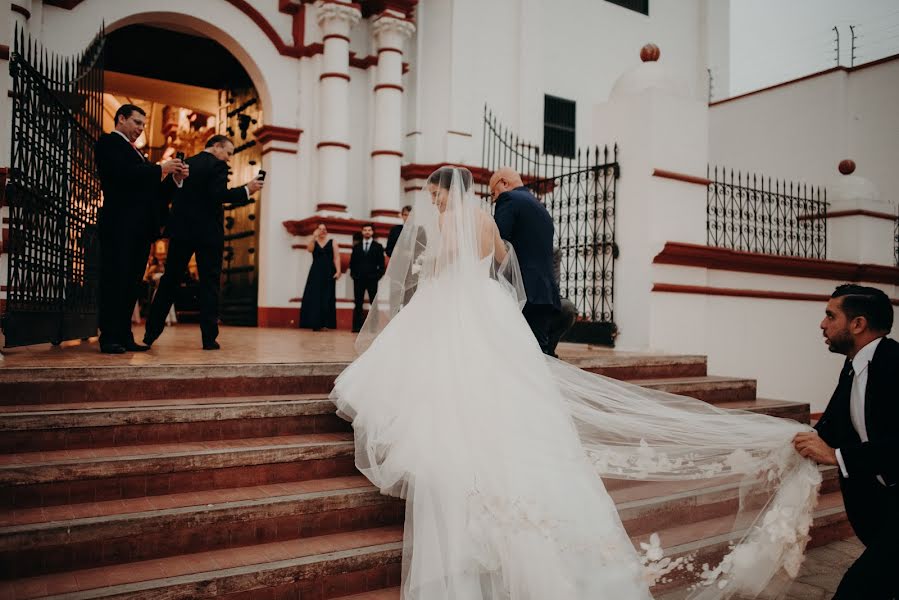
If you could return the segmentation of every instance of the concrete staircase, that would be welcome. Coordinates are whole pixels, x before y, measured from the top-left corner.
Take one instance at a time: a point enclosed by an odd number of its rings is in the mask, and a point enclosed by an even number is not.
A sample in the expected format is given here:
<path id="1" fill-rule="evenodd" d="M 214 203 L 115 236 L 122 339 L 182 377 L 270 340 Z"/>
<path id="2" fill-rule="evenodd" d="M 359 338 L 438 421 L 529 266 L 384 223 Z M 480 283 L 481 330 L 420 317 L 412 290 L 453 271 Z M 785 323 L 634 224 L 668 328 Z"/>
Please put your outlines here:
<path id="1" fill-rule="evenodd" d="M 0 600 L 38 598 L 90 599 L 94 598 L 271 600 L 280 599 L 398 599 L 404 503 L 381 495 L 354 470 L 351 428 L 335 416 L 326 394 L 344 363 L 0 369 Z M 675 554 L 690 553 L 709 560 L 723 553 L 731 537 L 729 518 L 738 503 L 736 484 L 698 492 L 688 484 L 608 482 L 608 486 L 635 544 L 657 530 Z M 753 380 L 707 376 L 704 357 L 609 356 L 572 352 L 565 358 L 585 369 L 718 404 L 808 421 L 808 405 L 756 398 Z M 814 544 L 849 536 L 834 470 L 827 470 L 813 535 Z M 674 589 L 683 583 L 675 579 L 657 592 Z"/>

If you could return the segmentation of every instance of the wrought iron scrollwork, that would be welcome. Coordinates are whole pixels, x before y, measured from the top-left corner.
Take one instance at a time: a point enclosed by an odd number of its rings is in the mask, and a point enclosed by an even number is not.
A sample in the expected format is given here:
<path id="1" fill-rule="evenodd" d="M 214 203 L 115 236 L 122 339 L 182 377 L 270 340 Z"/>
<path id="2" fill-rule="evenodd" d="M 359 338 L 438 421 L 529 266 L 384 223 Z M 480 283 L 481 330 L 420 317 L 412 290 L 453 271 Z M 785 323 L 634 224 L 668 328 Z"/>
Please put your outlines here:
<path id="1" fill-rule="evenodd" d="M 707 213 L 707 245 L 750 252 L 824 259 L 827 251 L 826 189 L 812 186 L 746 174 L 717 167 L 708 167 Z"/>
<path id="2" fill-rule="evenodd" d="M 578 150 L 572 159 L 542 154 L 538 146 L 523 141 L 499 123 L 497 118 L 485 108 L 483 140 L 483 166 L 491 171 L 503 166 L 511 166 L 521 173 L 525 183 L 544 204 L 552 217 L 555 228 L 555 246 L 561 251 L 560 274 L 560 294 L 575 304 L 580 318 L 566 338 L 572 341 L 612 344 L 617 333 L 614 321 L 614 267 L 618 252 L 615 235 L 615 209 L 617 198 L 617 181 L 620 175 L 617 145 Z M 480 193 L 486 197 L 490 193 L 484 185 Z"/>
<path id="3" fill-rule="evenodd" d="M 17 30 L 10 62 L 12 81 L 12 151 L 9 175 L 10 237 L 7 303 L 3 323 L 7 346 L 15 346 L 92 336 L 96 333 L 98 262 L 97 216 L 101 201 L 100 182 L 95 172 L 94 144 L 102 132 L 103 59 L 105 39 L 102 31 L 85 51 L 74 57 L 62 57 L 51 54 Z"/>

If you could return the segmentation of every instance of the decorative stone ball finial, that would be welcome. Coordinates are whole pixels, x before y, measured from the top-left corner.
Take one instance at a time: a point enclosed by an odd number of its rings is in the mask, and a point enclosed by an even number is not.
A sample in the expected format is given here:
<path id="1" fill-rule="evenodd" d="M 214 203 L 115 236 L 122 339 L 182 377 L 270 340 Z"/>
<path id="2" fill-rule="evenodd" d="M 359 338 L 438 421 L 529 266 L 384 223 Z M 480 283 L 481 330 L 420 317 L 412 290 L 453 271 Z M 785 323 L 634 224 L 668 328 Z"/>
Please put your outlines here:
<path id="1" fill-rule="evenodd" d="M 839 172 L 844 175 L 849 175 L 853 173 L 856 169 L 856 165 L 854 161 L 850 159 L 844 159 L 839 163 L 838 168 Z"/>
<path id="2" fill-rule="evenodd" d="M 643 62 L 655 62 L 659 60 L 660 56 L 660 51 L 659 47 L 654 44 L 650 43 L 643 46 L 640 52 L 640 57 Z"/>

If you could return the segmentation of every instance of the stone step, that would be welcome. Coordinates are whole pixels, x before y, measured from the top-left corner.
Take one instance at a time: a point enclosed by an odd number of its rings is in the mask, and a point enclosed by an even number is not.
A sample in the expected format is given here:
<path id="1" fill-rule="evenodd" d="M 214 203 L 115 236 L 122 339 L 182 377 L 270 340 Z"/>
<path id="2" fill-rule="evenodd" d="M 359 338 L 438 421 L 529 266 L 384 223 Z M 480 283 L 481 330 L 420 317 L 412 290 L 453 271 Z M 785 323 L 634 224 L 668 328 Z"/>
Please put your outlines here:
<path id="1" fill-rule="evenodd" d="M 259 544 L 247 547 L 230 548 L 82 570 L 51 574 L 0 583 L 0 598 L 27 600 L 35 598 L 51 598 L 55 600 L 85 600 L 101 598 L 112 600 L 197 600 L 208 598 L 235 600 L 264 600 L 274 598 L 302 598 L 306 600 L 331 598 L 398 585 L 400 576 L 402 545 L 402 526 L 389 526 L 350 532 Z"/>
<path id="2" fill-rule="evenodd" d="M 629 382 L 648 388 L 696 398 L 710 403 L 727 402 L 756 399 L 756 381 L 752 379 L 715 376 L 706 376 L 702 377 L 681 377 L 658 379 L 637 379 Z"/>
<path id="3" fill-rule="evenodd" d="M 23 508 L 92 502 L 215 489 L 355 475 L 352 433 L 328 433 L 137 446 L 77 449 L 0 455 L 0 507 Z"/>
<path id="4" fill-rule="evenodd" d="M 560 359 L 588 371 L 614 378 L 624 380 L 679 377 L 701 377 L 707 375 L 707 360 L 705 356 L 697 355 L 660 355 L 641 353 L 630 353 L 587 345 L 575 344 L 560 344 L 557 350 Z"/>
<path id="5" fill-rule="evenodd" d="M 732 480 L 715 486 L 697 489 L 697 482 L 647 482 L 634 486 L 610 490 L 610 494 L 615 502 L 619 515 L 629 534 L 633 536 L 647 534 L 666 528 L 672 523 L 688 524 L 735 514 L 740 506 L 740 481 Z M 839 482 L 836 468 L 828 467 L 822 469 L 821 494 L 839 493 Z M 753 497 L 743 498 L 744 506 L 760 505 Z"/>
<path id="6" fill-rule="evenodd" d="M 0 452 L 27 452 L 115 446 L 266 437 L 312 433 L 350 432 L 351 428 L 347 422 L 336 416 L 333 404 L 321 395 L 286 395 L 274 396 L 248 397 L 221 402 L 201 402 L 162 404 L 157 400 L 141 400 L 124 403 L 102 403 L 86 407 L 80 405 L 17 405 L 10 411 L 0 406 Z"/>
<path id="7" fill-rule="evenodd" d="M 27 367 L 8 366 L 0 370 L 0 405 L 53 404 L 115 401 L 125 398 L 132 400 L 146 400 L 170 398 L 192 398 L 256 396 L 268 394 L 328 393 L 336 376 L 350 363 L 344 362 L 299 363 L 194 364 L 151 364 L 115 366 Z M 588 370 L 621 379 L 688 377 L 706 376 L 706 360 L 703 356 L 653 355 L 573 349 L 561 352 L 563 359 Z"/>
<path id="8" fill-rule="evenodd" d="M 733 516 L 723 516 L 695 523 L 681 524 L 658 531 L 662 543 L 666 548 L 665 557 L 692 556 L 694 563 L 699 571 L 704 563 L 713 564 L 717 563 L 729 549 L 729 545 L 741 538 L 746 533 L 743 531 L 731 532 Z M 843 507 L 841 493 L 837 491 L 821 495 L 819 499 L 810 533 L 809 549 L 811 548 L 853 535 Z M 672 591 L 692 583 L 692 575 L 684 571 L 676 571 L 669 575 L 667 581 L 654 587 L 653 593 L 658 594 Z M 639 543 L 648 541 L 648 533 L 631 538 L 639 548 Z"/>
<path id="9" fill-rule="evenodd" d="M 0 405 L 49 404 L 118 401 L 122 399 L 141 400 L 172 398 L 203 398 L 315 393 L 328 394 L 337 375 L 347 366 L 346 362 L 312 363 L 169 365 L 150 364 L 146 365 L 95 367 L 6 367 L 0 370 Z"/>
<path id="10" fill-rule="evenodd" d="M 782 418 L 791 419 L 806 424 L 810 424 L 810 406 L 805 403 L 782 400 L 764 399 L 759 398 L 754 400 L 736 400 L 715 402 L 716 407 L 733 410 L 744 410 L 756 413 Z"/>
<path id="11" fill-rule="evenodd" d="M 42 518 L 37 522 L 0 527 L 0 579 L 22 578 L 48 573 L 111 565 L 192 553 L 352 531 L 402 523 L 406 506 L 401 501 L 383 496 L 362 476 L 219 491 L 210 491 L 162 497 L 153 502 L 146 498 L 90 505 L 70 506 L 19 511 L 11 519 L 21 521 Z M 54 519 L 77 511 L 89 514 L 95 506 L 94 516 Z M 265 493 L 248 498 L 251 492 Z M 43 516 L 30 514 L 44 510 Z"/>
<path id="12" fill-rule="evenodd" d="M 662 539 L 668 539 L 672 535 L 676 535 L 685 541 L 680 546 L 670 549 L 666 556 L 676 557 L 687 554 L 694 554 L 696 567 L 701 567 L 703 562 L 716 562 L 727 551 L 728 543 L 732 540 L 739 539 L 740 533 L 735 535 L 730 533 L 730 525 L 726 519 L 713 519 L 695 526 L 688 530 L 684 528 L 675 528 L 658 532 Z M 810 549 L 851 535 L 847 522 L 837 493 L 823 496 L 816 511 L 811 533 Z M 373 590 L 336 596 L 340 600 L 400 600 L 400 588 L 395 585 Z M 689 583 L 685 580 L 683 572 L 675 572 L 671 580 L 666 583 L 654 586 L 652 592 L 654 596 L 673 592 Z M 647 541 L 645 537 L 632 538 L 638 548 L 641 541 Z M 269 596 L 257 596 L 264 599 Z"/>
<path id="13" fill-rule="evenodd" d="M 0 572 L 3 578 L 23 577 L 50 572 L 191 553 L 211 549 L 316 535 L 402 522 L 404 505 L 396 499 L 384 497 L 361 476 L 252 487 L 77 505 L 0 512 Z M 687 523 L 734 513 L 739 505 L 739 481 L 697 490 L 697 482 L 643 482 L 610 492 L 627 530 L 632 536 L 655 531 L 671 523 Z M 823 492 L 835 491 L 838 485 L 835 469 L 826 469 Z"/>

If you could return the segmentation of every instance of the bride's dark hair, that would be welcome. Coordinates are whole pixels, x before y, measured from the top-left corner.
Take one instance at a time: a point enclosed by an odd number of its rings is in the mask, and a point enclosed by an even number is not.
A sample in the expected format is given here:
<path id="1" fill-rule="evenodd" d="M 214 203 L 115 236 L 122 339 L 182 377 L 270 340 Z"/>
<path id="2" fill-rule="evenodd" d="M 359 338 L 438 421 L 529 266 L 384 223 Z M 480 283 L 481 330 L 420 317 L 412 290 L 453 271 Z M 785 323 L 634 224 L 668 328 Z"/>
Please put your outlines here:
<path id="1" fill-rule="evenodd" d="M 468 191 L 471 186 L 472 178 L 471 172 L 467 169 L 463 168 L 445 167 L 441 167 L 432 173 L 428 179 L 428 184 L 432 184 L 437 185 L 443 189 L 449 190 L 453 180 L 453 172 L 458 170 L 463 190 Z"/>

